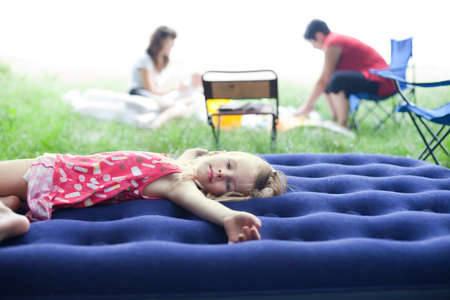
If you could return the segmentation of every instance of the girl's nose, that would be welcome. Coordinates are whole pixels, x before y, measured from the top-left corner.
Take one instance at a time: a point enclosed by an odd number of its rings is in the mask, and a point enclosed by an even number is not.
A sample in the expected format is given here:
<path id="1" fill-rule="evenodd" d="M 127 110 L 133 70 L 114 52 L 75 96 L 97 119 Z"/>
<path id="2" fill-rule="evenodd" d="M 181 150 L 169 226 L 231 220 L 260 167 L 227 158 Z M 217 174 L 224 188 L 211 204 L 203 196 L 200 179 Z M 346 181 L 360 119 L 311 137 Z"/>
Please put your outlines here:
<path id="1" fill-rule="evenodd" d="M 226 170 L 218 169 L 217 173 L 217 177 L 220 178 L 225 178 L 230 175 Z"/>

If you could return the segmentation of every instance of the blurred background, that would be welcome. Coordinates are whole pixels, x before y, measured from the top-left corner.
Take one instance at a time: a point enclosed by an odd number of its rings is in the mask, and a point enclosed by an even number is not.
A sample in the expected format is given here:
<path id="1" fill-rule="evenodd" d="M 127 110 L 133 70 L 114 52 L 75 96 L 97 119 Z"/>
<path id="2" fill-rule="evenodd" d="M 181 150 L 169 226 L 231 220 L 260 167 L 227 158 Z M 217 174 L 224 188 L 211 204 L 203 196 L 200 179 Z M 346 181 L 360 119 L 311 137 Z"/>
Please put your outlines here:
<path id="1" fill-rule="evenodd" d="M 412 36 L 414 40 L 413 58 L 417 80 L 437 80 L 450 78 L 450 43 L 447 32 L 450 27 L 447 1 L 433 0 L 424 1 L 384 0 L 373 1 L 347 0 L 338 1 L 240 0 L 217 1 L 213 0 L 146 0 L 109 1 L 97 0 L 86 1 L 76 0 L 59 1 L 43 0 L 35 1 L 8 0 L 0 2 L 0 59 L 11 64 L 12 68 L 29 73 L 47 73 L 56 74 L 68 80 L 90 80 L 99 79 L 128 80 L 133 62 L 145 51 L 152 33 L 157 26 L 166 25 L 175 29 L 179 33 L 172 52 L 172 64 L 178 75 L 194 71 L 201 72 L 212 69 L 253 69 L 270 68 L 278 73 L 280 80 L 311 84 L 320 73 L 324 54 L 314 49 L 303 38 L 304 29 L 311 19 L 320 18 L 327 22 L 332 31 L 353 36 L 373 46 L 390 62 L 390 38 L 401 39 Z"/>

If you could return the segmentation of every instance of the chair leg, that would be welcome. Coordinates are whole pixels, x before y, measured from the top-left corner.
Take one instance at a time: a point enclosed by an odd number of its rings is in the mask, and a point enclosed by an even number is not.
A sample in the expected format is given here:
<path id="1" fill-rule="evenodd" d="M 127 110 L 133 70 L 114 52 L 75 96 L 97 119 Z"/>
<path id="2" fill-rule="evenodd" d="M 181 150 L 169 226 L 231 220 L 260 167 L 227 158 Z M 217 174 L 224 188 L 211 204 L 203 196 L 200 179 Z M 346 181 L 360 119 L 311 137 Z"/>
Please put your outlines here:
<path id="1" fill-rule="evenodd" d="M 436 141 L 436 143 L 432 146 L 431 151 L 434 151 L 438 146 L 442 146 L 441 147 L 447 155 L 448 157 L 448 153 L 445 148 L 446 147 L 443 147 L 442 143 L 447 136 L 450 132 L 450 129 L 448 129 L 445 133 L 440 139 Z M 427 153 L 424 157 L 423 160 L 426 160 L 430 154 L 431 153 Z"/>
<path id="2" fill-rule="evenodd" d="M 276 141 L 277 133 L 276 125 L 277 121 L 273 115 L 272 116 L 272 125 L 271 142 L 271 151 L 272 153 L 276 145 Z"/>
<path id="3" fill-rule="evenodd" d="M 428 152 L 432 157 L 434 161 L 437 165 L 439 165 L 439 161 L 438 161 L 430 147 L 430 146 L 427 141 L 416 121 L 414 117 L 410 111 L 408 111 L 408 113 L 415 126 L 419 133 L 423 141 Z"/>
<path id="4" fill-rule="evenodd" d="M 381 119 L 377 125 L 377 126 L 374 127 L 374 131 L 376 131 L 384 125 L 384 123 L 390 119 L 394 121 L 394 123 L 399 124 L 401 124 L 396 120 L 395 115 L 395 107 L 392 111 L 388 111 L 381 107 L 381 105 L 377 104 L 378 108 L 384 113 L 385 117 Z"/>
<path id="5" fill-rule="evenodd" d="M 218 139 L 216 134 L 215 127 L 211 125 L 211 127 L 214 139 L 216 145 L 216 149 L 217 151 L 218 143 Z"/>
<path id="6" fill-rule="evenodd" d="M 211 126 L 212 132 L 216 146 L 216 150 L 219 150 L 219 133 L 218 129 L 217 132 L 211 117 L 209 117 L 208 120 L 209 125 Z M 220 115 L 219 117 L 219 121 L 218 126 L 220 126 Z"/>
<path id="7" fill-rule="evenodd" d="M 361 116 L 360 121 L 361 122 L 365 121 L 369 116 L 373 115 L 373 111 L 375 110 L 375 106 L 373 103 L 371 107 L 369 104 L 370 103 L 367 103 L 366 108 L 366 109 L 365 113 Z"/>
<path id="8" fill-rule="evenodd" d="M 407 90 L 408 98 L 412 101 L 410 102 L 416 103 L 416 92 L 415 87 L 412 87 Z"/>
<path id="9" fill-rule="evenodd" d="M 420 118 L 419 118 L 421 122 L 431 136 L 431 138 L 428 142 L 428 144 L 433 145 L 434 143 L 435 142 L 439 140 L 439 137 L 442 131 L 444 130 L 445 126 L 446 125 L 442 125 L 436 134 L 432 131 L 428 125 Z M 445 147 L 445 146 L 441 144 L 440 146 L 443 151 L 448 155 L 448 151 Z M 420 154 L 422 155 L 425 151 L 424 151 Z"/>
<path id="10" fill-rule="evenodd" d="M 390 115 L 389 114 L 385 114 L 387 115 L 383 118 L 379 120 L 378 124 L 374 127 L 374 131 L 376 131 L 381 128 L 388 119 L 389 119 Z"/>
<path id="11" fill-rule="evenodd" d="M 216 136 L 216 149 L 219 150 L 220 150 L 220 138 L 221 122 L 221 115 L 218 115 L 218 122 Z"/>
<path id="12" fill-rule="evenodd" d="M 392 110 L 383 107 L 383 104 L 376 102 L 368 101 L 365 106 L 365 110 L 359 119 L 358 117 L 359 122 L 362 122 L 370 118 L 377 124 L 373 126 L 373 130 L 376 131 L 382 127 L 389 119 L 393 120 L 396 124 L 400 125 L 399 119 L 397 120 L 395 112 L 395 106 L 392 107 Z M 357 119 L 355 118 L 355 124 Z M 385 102 L 384 102 L 382 103 L 387 104 Z M 350 125 L 354 126 L 353 124 Z"/>
<path id="13" fill-rule="evenodd" d="M 373 127 L 374 130 L 377 130 L 379 126 L 380 127 L 383 122 L 383 120 L 377 113 L 377 109 L 381 110 L 382 111 L 386 114 L 384 110 L 379 108 L 379 104 L 375 103 L 367 103 L 368 106 L 366 111 L 365 114 L 364 113 L 360 119 L 361 123 L 362 122 L 369 118 L 370 116 L 373 120 L 374 118 L 376 123 L 377 121 L 377 126 Z"/>

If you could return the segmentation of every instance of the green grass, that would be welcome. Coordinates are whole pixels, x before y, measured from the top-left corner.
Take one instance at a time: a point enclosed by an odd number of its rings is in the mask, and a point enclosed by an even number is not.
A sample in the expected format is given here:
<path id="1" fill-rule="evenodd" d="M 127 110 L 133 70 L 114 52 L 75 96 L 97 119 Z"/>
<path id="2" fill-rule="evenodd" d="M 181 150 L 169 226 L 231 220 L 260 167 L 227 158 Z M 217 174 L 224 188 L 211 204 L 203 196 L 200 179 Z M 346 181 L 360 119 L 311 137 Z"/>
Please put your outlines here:
<path id="1" fill-rule="evenodd" d="M 101 121 L 75 114 L 71 110 L 70 106 L 62 101 L 62 95 L 70 89 L 83 89 L 91 87 L 106 88 L 121 91 L 126 89 L 126 82 L 105 80 L 96 82 L 67 82 L 50 75 L 35 77 L 13 73 L 8 65 L 0 62 L 0 134 L 2 142 L 0 146 L 0 160 L 34 157 L 45 152 L 86 154 L 96 152 L 129 149 L 162 152 L 177 156 L 189 147 L 215 148 L 211 130 L 205 123 L 192 119 L 183 119 L 172 122 L 157 130 L 140 129 L 118 122 Z M 300 152 L 323 153 L 342 153 L 346 152 L 373 153 L 411 157 L 416 157 L 423 147 L 420 139 L 409 119 L 405 117 L 401 127 L 390 121 L 380 130 L 373 132 L 370 122 L 364 123 L 357 138 L 351 139 L 324 129 L 303 127 L 279 133 L 274 153 L 296 153 Z M 238 129 L 230 132 L 222 132 L 221 139 L 222 149 L 239 150 L 255 153 L 270 153 L 270 133 L 263 130 Z M 284 82 L 279 82 L 281 105 L 298 105 L 305 100 L 311 87 Z M 450 99 L 450 92 L 448 88 L 439 88 L 431 90 L 418 90 L 418 105 L 432 108 L 445 103 L 445 99 Z M 325 119 L 330 117 L 325 102 L 322 98 L 317 105 L 317 109 Z M 450 168 L 449 157 L 438 151 L 440 161 Z M 449 138 L 446 145 L 450 149 Z"/>

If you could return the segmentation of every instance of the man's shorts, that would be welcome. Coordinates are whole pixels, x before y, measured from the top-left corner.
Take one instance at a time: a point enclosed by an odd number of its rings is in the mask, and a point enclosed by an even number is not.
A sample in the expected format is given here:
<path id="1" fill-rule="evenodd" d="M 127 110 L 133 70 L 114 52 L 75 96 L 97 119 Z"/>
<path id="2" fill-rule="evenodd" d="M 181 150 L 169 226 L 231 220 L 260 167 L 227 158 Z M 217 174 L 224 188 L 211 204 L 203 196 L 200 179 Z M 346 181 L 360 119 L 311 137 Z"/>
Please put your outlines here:
<path id="1" fill-rule="evenodd" d="M 342 91 L 345 93 L 347 98 L 351 94 L 367 93 L 370 94 L 377 95 L 379 84 L 380 83 L 367 80 L 361 72 L 355 71 L 336 71 L 331 77 L 327 87 L 324 93 L 338 93 Z"/>

